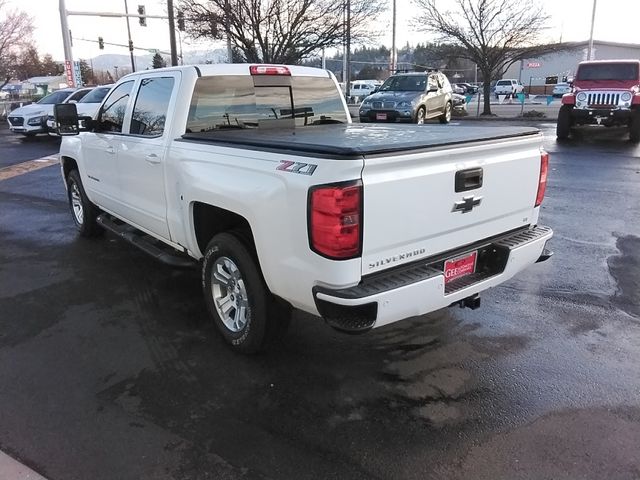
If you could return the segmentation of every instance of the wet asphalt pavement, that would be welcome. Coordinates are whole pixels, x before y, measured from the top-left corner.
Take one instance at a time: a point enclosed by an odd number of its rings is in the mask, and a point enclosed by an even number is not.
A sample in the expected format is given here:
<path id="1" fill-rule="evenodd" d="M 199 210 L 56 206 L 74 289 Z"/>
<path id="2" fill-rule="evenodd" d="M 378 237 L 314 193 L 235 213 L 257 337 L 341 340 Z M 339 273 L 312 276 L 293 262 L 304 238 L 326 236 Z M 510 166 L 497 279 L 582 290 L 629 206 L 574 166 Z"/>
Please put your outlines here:
<path id="1" fill-rule="evenodd" d="M 557 145 L 552 124 L 541 124 L 552 166 L 540 223 L 554 227 L 553 259 L 530 268 L 508 283 L 483 294 L 480 310 L 447 309 L 358 336 L 345 336 L 331 330 L 319 320 L 298 312 L 280 348 L 266 355 L 246 357 L 231 353 L 207 321 L 197 272 L 172 270 L 110 235 L 92 241 L 76 238 L 57 167 L 49 167 L 0 182 L 0 448 L 51 480 L 185 479 L 636 479 L 640 478 L 640 147 L 632 145 L 615 129 L 586 134 L 581 140 Z M 18 141 L 0 129 L 0 167 L 56 152 L 56 140 Z"/>

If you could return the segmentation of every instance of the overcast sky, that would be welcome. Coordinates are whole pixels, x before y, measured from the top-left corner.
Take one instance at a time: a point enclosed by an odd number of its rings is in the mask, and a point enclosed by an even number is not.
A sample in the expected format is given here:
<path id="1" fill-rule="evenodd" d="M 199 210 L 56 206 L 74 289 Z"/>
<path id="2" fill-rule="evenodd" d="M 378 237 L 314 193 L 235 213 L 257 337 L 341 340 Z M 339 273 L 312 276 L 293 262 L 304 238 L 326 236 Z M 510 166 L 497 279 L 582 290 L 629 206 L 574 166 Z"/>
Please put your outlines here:
<path id="1" fill-rule="evenodd" d="M 127 44 L 126 20 L 81 16 L 69 16 L 69 25 L 74 37 L 74 59 L 94 57 L 103 53 L 128 54 L 127 48 L 106 45 L 104 50 L 98 50 L 98 44 L 81 40 L 85 39 L 97 41 L 98 36 L 102 36 L 105 42 Z M 634 13 L 640 0 L 599 0 L 597 11 L 594 38 L 600 40 L 640 44 L 640 33 Z M 539 0 L 552 18 L 546 37 L 556 40 L 562 39 L 568 41 L 588 39 L 591 18 L 592 0 Z M 51 53 L 56 60 L 63 60 L 63 55 L 58 0 L 10 0 L 14 7 L 24 10 L 34 18 L 35 31 L 34 36 L 40 54 Z M 147 19 L 147 27 L 141 27 L 136 19 L 131 19 L 132 38 L 136 47 L 169 50 L 168 25 L 166 20 Z M 400 47 L 408 42 L 413 44 L 430 40 L 427 36 L 411 31 L 410 20 L 416 12 L 410 0 L 397 0 L 398 20 L 398 33 L 397 42 Z M 124 12 L 124 0 L 66 0 L 67 11 Z M 129 13 L 136 13 L 138 4 L 145 4 L 147 14 L 166 15 L 166 0 L 128 0 Z M 389 9 L 387 21 L 382 20 L 382 30 L 388 33 L 380 37 L 380 42 L 391 47 L 391 12 Z M 183 40 L 183 49 L 206 48 L 225 48 L 223 43 L 193 44 Z M 453 4 L 452 0 L 438 0 L 443 7 Z M 179 5 L 179 0 L 174 0 L 174 4 Z"/>

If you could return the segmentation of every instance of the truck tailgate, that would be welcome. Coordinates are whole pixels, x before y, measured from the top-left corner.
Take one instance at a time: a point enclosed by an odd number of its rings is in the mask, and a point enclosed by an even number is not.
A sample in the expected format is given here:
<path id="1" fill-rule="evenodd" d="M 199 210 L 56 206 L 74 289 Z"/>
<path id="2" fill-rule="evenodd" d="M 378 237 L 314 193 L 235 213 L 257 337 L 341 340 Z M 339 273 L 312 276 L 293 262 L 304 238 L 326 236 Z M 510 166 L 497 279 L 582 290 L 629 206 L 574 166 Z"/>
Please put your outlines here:
<path id="1" fill-rule="evenodd" d="M 454 145 L 445 145 L 421 151 L 381 155 L 365 155 L 362 177 L 364 188 L 362 275 L 369 274 L 467 245 L 492 236 L 536 223 L 538 211 L 534 206 L 539 182 L 541 134 L 530 135 Z M 456 185 L 456 172 L 468 172 L 458 174 L 458 185 Z"/>

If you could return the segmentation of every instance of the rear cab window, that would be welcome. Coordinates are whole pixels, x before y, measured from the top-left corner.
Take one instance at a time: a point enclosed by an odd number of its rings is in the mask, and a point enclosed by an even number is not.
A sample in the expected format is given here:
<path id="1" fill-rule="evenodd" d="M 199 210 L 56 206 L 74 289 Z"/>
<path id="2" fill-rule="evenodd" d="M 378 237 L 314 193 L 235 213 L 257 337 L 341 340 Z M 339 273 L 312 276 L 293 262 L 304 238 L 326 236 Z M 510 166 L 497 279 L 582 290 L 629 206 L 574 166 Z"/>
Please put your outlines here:
<path id="1" fill-rule="evenodd" d="M 210 132 L 219 130 L 255 128 L 291 128 L 308 127 L 329 123 L 348 123 L 340 92 L 336 88 L 332 79 L 328 77 L 289 76 L 216 75 L 198 78 L 190 104 L 186 128 L 186 133 Z"/>

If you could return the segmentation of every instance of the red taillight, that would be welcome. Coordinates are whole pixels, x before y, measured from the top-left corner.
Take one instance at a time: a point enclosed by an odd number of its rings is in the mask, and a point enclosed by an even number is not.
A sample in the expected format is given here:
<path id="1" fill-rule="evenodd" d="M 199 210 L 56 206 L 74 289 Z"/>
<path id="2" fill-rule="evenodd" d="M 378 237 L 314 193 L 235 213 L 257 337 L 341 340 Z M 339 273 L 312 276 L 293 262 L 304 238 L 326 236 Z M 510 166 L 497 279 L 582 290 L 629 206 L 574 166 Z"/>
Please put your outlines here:
<path id="1" fill-rule="evenodd" d="M 333 259 L 347 259 L 360 256 L 361 252 L 362 183 L 358 182 L 339 185 L 329 185 L 316 187 L 309 192 L 309 237 L 312 250 L 326 257 Z"/>
<path id="2" fill-rule="evenodd" d="M 539 181 L 535 206 L 536 207 L 540 206 L 544 198 L 547 182 L 548 171 L 549 155 L 547 152 L 542 151 L 541 154 L 540 172 Z"/>
<path id="3" fill-rule="evenodd" d="M 268 65 L 250 65 L 250 75 L 281 75 L 290 76 L 291 74 L 288 68 L 284 66 Z"/>

